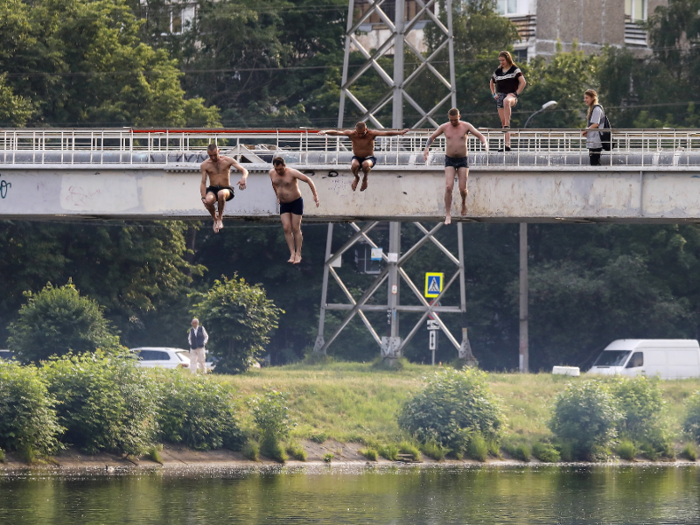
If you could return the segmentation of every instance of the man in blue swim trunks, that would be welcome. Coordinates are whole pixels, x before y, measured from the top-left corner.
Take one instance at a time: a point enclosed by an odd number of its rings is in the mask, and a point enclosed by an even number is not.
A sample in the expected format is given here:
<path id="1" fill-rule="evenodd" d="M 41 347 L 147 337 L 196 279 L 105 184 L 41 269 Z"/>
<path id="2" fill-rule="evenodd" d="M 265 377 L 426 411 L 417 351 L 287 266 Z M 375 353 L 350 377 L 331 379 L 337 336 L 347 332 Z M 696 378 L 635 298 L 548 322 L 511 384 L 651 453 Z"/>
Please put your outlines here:
<path id="1" fill-rule="evenodd" d="M 453 196 L 454 177 L 458 177 L 462 205 L 460 215 L 465 216 L 467 212 L 466 201 L 468 192 L 467 187 L 467 181 L 469 168 L 468 161 L 467 145 L 468 133 L 472 134 L 480 140 L 488 153 L 488 144 L 485 137 L 480 133 L 469 123 L 460 120 L 460 114 L 458 108 L 451 108 L 448 113 L 449 122 L 441 125 L 428 139 L 424 152 L 424 160 L 428 160 L 430 146 L 438 136 L 444 134 L 446 139 L 445 154 L 445 201 L 446 215 L 445 224 L 449 225 L 451 221 L 451 208 Z"/>
<path id="2" fill-rule="evenodd" d="M 359 170 L 362 169 L 364 175 L 360 191 L 364 191 L 368 185 L 368 176 L 370 171 L 376 164 L 377 160 L 374 154 L 374 141 L 377 136 L 389 136 L 404 135 L 410 130 L 406 129 L 399 131 L 380 131 L 367 129 L 365 122 L 358 122 L 353 130 L 338 131 L 336 130 L 321 130 L 318 134 L 326 134 L 330 136 L 346 136 L 351 139 L 353 152 L 351 170 L 354 176 L 354 180 L 351 187 L 354 192 L 360 180 L 359 175 Z"/>
<path id="3" fill-rule="evenodd" d="M 273 188 L 280 204 L 280 215 L 287 243 L 291 254 L 288 263 L 299 264 L 301 260 L 301 253 L 303 237 L 301 231 L 301 223 L 303 214 L 304 204 L 298 184 L 299 180 L 307 183 L 311 189 L 316 206 L 320 204 L 315 185 L 309 177 L 292 168 L 287 167 L 284 159 L 276 156 L 273 160 L 273 168 L 269 173 Z"/>

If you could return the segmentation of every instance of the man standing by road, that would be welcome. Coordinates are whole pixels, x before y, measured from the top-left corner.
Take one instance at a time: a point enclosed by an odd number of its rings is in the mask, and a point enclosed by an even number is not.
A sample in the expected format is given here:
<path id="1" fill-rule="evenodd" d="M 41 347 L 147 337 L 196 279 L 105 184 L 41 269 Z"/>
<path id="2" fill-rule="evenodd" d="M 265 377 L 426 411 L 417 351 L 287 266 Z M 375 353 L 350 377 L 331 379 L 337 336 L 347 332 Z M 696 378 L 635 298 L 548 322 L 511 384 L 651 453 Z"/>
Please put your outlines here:
<path id="1" fill-rule="evenodd" d="M 201 364 L 202 372 L 206 374 L 206 367 L 205 363 L 206 359 L 206 353 L 205 346 L 208 341 L 208 334 L 203 326 L 200 326 L 198 318 L 194 318 L 191 323 L 192 327 L 189 331 L 188 338 L 190 349 L 189 355 L 190 359 L 190 370 L 193 374 L 197 374 L 197 369 Z"/>
<path id="2" fill-rule="evenodd" d="M 202 163 L 200 168 L 202 175 L 200 187 L 201 198 L 204 205 L 214 220 L 213 229 L 216 234 L 223 228 L 223 214 L 225 202 L 234 199 L 234 189 L 230 184 L 230 167 L 234 168 L 243 175 L 238 183 L 239 190 L 245 190 L 248 171 L 233 158 L 220 155 L 217 145 L 212 143 L 208 147 L 207 151 L 209 158 Z M 218 202 L 218 216 L 215 206 Z M 207 177 L 210 181 L 207 187 Z"/>
<path id="3" fill-rule="evenodd" d="M 291 254 L 288 263 L 299 264 L 301 260 L 302 241 L 301 224 L 303 214 L 304 204 L 298 184 L 298 179 L 308 184 L 311 190 L 317 207 L 320 203 L 314 183 L 309 177 L 292 168 L 287 167 L 284 159 L 276 156 L 273 160 L 273 168 L 269 173 L 274 191 L 280 204 L 280 215 L 286 240 Z"/>
<path id="4" fill-rule="evenodd" d="M 445 225 L 451 224 L 451 209 L 454 180 L 457 175 L 459 182 L 459 189 L 461 196 L 461 215 L 463 216 L 467 214 L 466 200 L 468 192 L 467 187 L 467 182 L 469 167 L 468 162 L 467 141 L 469 133 L 473 134 L 484 144 L 486 153 L 488 150 L 488 144 L 485 137 L 474 128 L 470 123 L 461 121 L 458 108 L 451 108 L 448 113 L 449 122 L 441 125 L 428 139 L 424 152 L 424 160 L 428 160 L 430 146 L 437 137 L 444 133 L 446 139 L 445 162 L 445 180 L 446 186 L 444 199 L 445 199 L 446 216 Z"/>
<path id="5" fill-rule="evenodd" d="M 351 187 L 354 192 L 360 180 L 359 175 L 359 171 L 361 168 L 364 174 L 360 191 L 364 191 L 368 185 L 368 176 L 370 171 L 376 164 L 377 160 L 374 154 L 374 141 L 377 136 L 389 136 L 404 135 L 410 130 L 406 129 L 399 131 L 378 131 L 368 129 L 364 122 L 358 122 L 353 130 L 340 131 L 332 130 L 322 130 L 318 133 L 333 136 L 347 136 L 351 139 L 353 151 L 351 170 L 354 176 L 354 180 Z"/>

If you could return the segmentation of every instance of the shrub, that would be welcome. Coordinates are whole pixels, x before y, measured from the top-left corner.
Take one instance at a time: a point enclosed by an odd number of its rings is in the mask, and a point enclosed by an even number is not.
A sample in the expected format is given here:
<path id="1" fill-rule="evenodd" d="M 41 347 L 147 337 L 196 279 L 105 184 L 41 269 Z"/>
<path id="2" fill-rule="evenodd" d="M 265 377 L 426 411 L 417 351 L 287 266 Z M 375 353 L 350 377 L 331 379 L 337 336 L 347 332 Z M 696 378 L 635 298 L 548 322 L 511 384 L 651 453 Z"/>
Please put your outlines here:
<path id="1" fill-rule="evenodd" d="M 231 391 L 210 377 L 175 370 L 158 371 L 160 398 L 158 421 L 162 440 L 172 443 L 179 443 L 196 450 L 207 450 L 225 447 L 234 450 L 240 450 L 245 440 L 244 435 L 239 426 Z"/>
<path id="2" fill-rule="evenodd" d="M 605 386 L 596 381 L 587 381 L 580 383 L 570 383 L 566 389 L 557 396 L 555 403 L 554 413 L 549 423 L 550 428 L 559 439 L 571 443 L 573 455 L 578 458 L 593 459 L 600 454 L 604 454 L 606 449 L 612 445 L 617 435 L 616 426 L 622 417 L 614 399 L 611 394 Z"/>
<path id="3" fill-rule="evenodd" d="M 376 449 L 369 447 L 358 450 L 360 451 L 358 452 L 368 460 L 373 461 L 377 461 L 378 457 L 378 453 Z"/>
<path id="4" fill-rule="evenodd" d="M 574 458 L 573 446 L 571 442 L 567 441 L 564 441 L 559 443 L 557 448 L 562 460 L 566 462 L 573 462 Z"/>
<path id="5" fill-rule="evenodd" d="M 283 311 L 276 307 L 272 301 L 267 299 L 265 291 L 260 285 L 251 285 L 235 276 L 230 280 L 224 277 L 222 281 L 216 280 L 210 291 L 205 294 L 199 294 L 200 302 L 194 306 L 192 311 L 206 326 L 211 328 L 211 336 L 208 344 L 214 354 L 220 358 L 215 371 L 228 374 L 245 372 L 250 366 L 252 361 L 264 351 L 264 347 L 270 340 L 269 333 L 277 328 L 279 316 Z"/>
<path id="6" fill-rule="evenodd" d="M 483 462 L 486 461 L 488 454 L 488 446 L 485 439 L 482 435 L 478 433 L 474 433 L 470 438 L 467 447 L 467 455 L 473 459 Z"/>
<path id="7" fill-rule="evenodd" d="M 687 411 L 683 426 L 684 431 L 690 435 L 696 442 L 700 442 L 700 391 L 696 391 L 688 400 L 687 405 Z"/>
<path id="8" fill-rule="evenodd" d="M 32 460 L 37 454 L 46 455 L 54 453 L 59 447 L 59 437 L 64 429 L 60 426 L 55 409 L 56 402 L 54 396 L 48 392 L 46 383 L 35 367 L 3 362 L 0 365 L 0 448 L 9 451 L 17 451 L 28 460 Z"/>
<path id="9" fill-rule="evenodd" d="M 4 463 L 6 460 L 6 458 L 4 450 L 0 449 L 0 462 Z"/>
<path id="10" fill-rule="evenodd" d="M 659 378 L 650 379 L 644 376 L 637 376 L 633 378 L 620 379 L 613 387 L 613 393 L 617 399 L 618 405 L 623 417 L 618 426 L 620 436 L 637 443 L 645 443 L 645 447 L 654 455 L 673 455 L 670 436 L 664 415 L 665 404 Z"/>
<path id="11" fill-rule="evenodd" d="M 329 463 L 333 460 L 334 456 L 334 454 L 330 453 L 326 453 L 323 457 L 324 462 Z"/>
<path id="12" fill-rule="evenodd" d="M 381 446 L 378 452 L 380 456 L 388 460 L 393 461 L 398 461 L 399 448 L 395 444 L 385 445 Z"/>
<path id="13" fill-rule="evenodd" d="M 543 462 L 550 463 L 555 463 L 560 461 L 560 454 L 554 447 L 551 443 L 547 443 L 539 441 L 533 445 L 532 450 L 532 454 L 539 460 Z"/>
<path id="14" fill-rule="evenodd" d="M 319 431 L 320 432 L 315 432 L 310 435 L 309 438 L 312 441 L 319 444 L 323 444 L 325 441 L 329 439 L 329 435 L 327 433 Z"/>
<path id="15" fill-rule="evenodd" d="M 500 450 L 500 445 L 498 441 L 494 440 L 490 440 L 487 442 L 488 450 L 489 454 L 494 457 L 499 458 L 501 457 Z"/>
<path id="16" fill-rule="evenodd" d="M 42 367 L 42 372 L 47 381 L 49 391 L 56 397 L 59 422 L 67 429 L 64 438 L 65 442 L 72 443 L 88 453 L 95 453 L 102 450 L 133 455 L 143 455 L 152 443 L 157 427 L 158 390 L 150 374 L 144 369 L 137 367 L 135 360 L 123 354 L 108 355 L 99 351 L 93 354 L 87 353 L 79 356 L 69 355 L 52 359 Z"/>
<path id="17" fill-rule="evenodd" d="M 17 320 L 8 327 L 11 334 L 7 344 L 11 350 L 15 351 L 18 359 L 24 363 L 45 360 L 54 355 L 64 355 L 70 352 L 77 353 L 92 352 L 98 349 L 109 352 L 120 350 L 119 340 L 103 314 L 103 308 L 94 300 L 81 295 L 70 281 L 66 286 L 56 288 L 49 284 L 37 294 L 25 291 L 26 302 L 20 309 Z"/>
<path id="18" fill-rule="evenodd" d="M 161 464 L 163 463 L 160 453 L 163 449 L 162 445 L 158 445 L 156 446 L 151 446 L 148 450 L 146 456 L 149 459 L 154 462 Z"/>
<path id="19" fill-rule="evenodd" d="M 292 443 L 287 445 L 287 449 L 286 450 L 288 455 L 294 459 L 300 461 L 307 461 L 307 456 L 306 452 L 300 444 L 296 443 Z"/>
<path id="20" fill-rule="evenodd" d="M 479 433 L 485 440 L 500 441 L 505 419 L 500 402 L 491 392 L 486 381 L 486 374 L 470 367 L 462 372 L 449 369 L 436 373 L 421 390 L 405 403 L 399 415 L 399 425 L 423 443 L 434 441 L 455 451 L 465 450 L 473 433 Z"/>
<path id="21" fill-rule="evenodd" d="M 262 454 L 282 462 L 286 461 L 286 454 L 280 442 L 289 436 L 293 423 L 289 415 L 289 410 L 287 406 L 287 393 L 270 390 L 262 396 L 255 396 L 249 401 L 254 421 L 261 436 L 261 450 Z"/>
<path id="22" fill-rule="evenodd" d="M 691 442 L 687 442 L 683 448 L 680 454 L 680 456 L 690 461 L 696 461 L 698 456 L 697 448 L 695 444 Z"/>
<path id="23" fill-rule="evenodd" d="M 399 448 L 399 454 L 410 455 L 413 461 L 421 461 L 421 453 L 418 447 L 406 441 L 402 441 L 399 445 L 398 450 Z"/>
<path id="24" fill-rule="evenodd" d="M 532 451 L 529 445 L 525 443 L 521 443 L 507 448 L 510 455 L 515 459 L 525 462 L 529 462 L 531 458 Z"/>
<path id="25" fill-rule="evenodd" d="M 636 446 L 632 441 L 628 440 L 622 440 L 618 445 L 616 449 L 616 453 L 621 458 L 630 461 L 634 461 L 636 454 Z"/>
<path id="26" fill-rule="evenodd" d="M 252 461 L 259 461 L 260 446 L 255 442 L 249 441 L 243 446 L 242 453 L 245 458 Z"/>
<path id="27" fill-rule="evenodd" d="M 449 449 L 446 448 L 434 441 L 430 441 L 421 445 L 421 451 L 427 456 L 437 461 L 443 460 L 445 456 L 449 453 Z"/>

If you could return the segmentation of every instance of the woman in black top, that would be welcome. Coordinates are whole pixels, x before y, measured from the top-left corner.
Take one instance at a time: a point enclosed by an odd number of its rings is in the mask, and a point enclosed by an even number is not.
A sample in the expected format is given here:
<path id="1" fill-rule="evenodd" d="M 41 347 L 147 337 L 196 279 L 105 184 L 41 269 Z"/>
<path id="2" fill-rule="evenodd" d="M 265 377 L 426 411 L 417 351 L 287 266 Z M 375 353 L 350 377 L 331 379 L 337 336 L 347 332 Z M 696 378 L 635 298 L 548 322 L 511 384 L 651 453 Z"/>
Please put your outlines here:
<path id="1" fill-rule="evenodd" d="M 490 87 L 492 94 L 496 101 L 499 115 L 504 129 L 509 129 L 512 109 L 517 104 L 518 98 L 526 86 L 526 81 L 521 71 L 514 63 L 510 53 L 507 51 L 502 51 L 499 55 L 499 60 L 500 66 L 494 73 L 490 81 Z M 505 139 L 505 151 L 510 151 L 510 134 L 506 132 Z"/>

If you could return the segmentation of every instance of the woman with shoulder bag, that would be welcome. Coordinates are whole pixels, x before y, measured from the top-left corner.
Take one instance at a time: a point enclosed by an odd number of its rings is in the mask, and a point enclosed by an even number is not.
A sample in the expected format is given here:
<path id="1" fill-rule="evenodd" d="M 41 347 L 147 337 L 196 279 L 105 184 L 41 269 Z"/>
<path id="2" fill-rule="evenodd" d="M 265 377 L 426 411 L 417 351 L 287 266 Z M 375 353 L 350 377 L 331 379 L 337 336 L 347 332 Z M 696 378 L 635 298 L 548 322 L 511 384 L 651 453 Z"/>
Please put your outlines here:
<path id="1" fill-rule="evenodd" d="M 597 91 L 590 89 L 585 91 L 584 96 L 584 103 L 588 106 L 587 117 L 587 127 L 581 134 L 587 138 L 586 145 L 589 151 L 590 166 L 600 166 L 600 161 L 603 148 L 603 144 L 601 138 L 601 132 L 595 130 L 604 127 L 605 115 L 603 106 L 599 104 Z"/>

